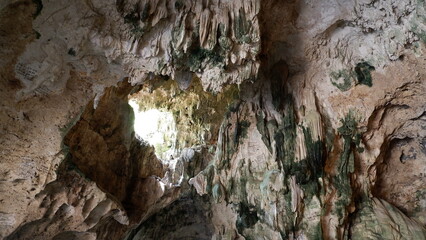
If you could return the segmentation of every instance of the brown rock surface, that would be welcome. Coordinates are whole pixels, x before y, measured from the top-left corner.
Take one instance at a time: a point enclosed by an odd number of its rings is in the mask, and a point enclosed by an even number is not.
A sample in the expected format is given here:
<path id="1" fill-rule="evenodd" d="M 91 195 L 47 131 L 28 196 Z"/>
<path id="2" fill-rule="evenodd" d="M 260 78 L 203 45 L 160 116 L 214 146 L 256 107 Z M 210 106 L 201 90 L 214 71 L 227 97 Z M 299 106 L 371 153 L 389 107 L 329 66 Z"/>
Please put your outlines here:
<path id="1" fill-rule="evenodd" d="M 64 139 L 64 144 L 68 146 L 72 161 L 87 177 L 96 182 L 99 187 L 111 195 L 118 201 L 123 204 L 124 209 L 128 212 L 132 222 L 138 222 L 148 207 L 164 194 L 153 175 L 158 178 L 164 177 L 165 168 L 155 155 L 153 147 L 135 138 L 133 130 L 133 111 L 128 103 L 128 95 L 133 88 L 126 81 L 117 86 L 106 89 L 96 106 L 91 100 L 82 114 L 79 121 L 71 128 Z"/>
<path id="2" fill-rule="evenodd" d="M 426 6 L 423 0 L 316 0 L 261 1 L 127 0 L 120 1 L 4 0 L 0 7 L 0 239 L 15 239 L 298 239 L 426 239 L 426 54 Z M 175 159 L 157 159 L 153 147 L 135 136 L 133 129 L 133 114 L 128 98 L 138 99 L 141 109 L 159 108 L 172 113 L 178 127 Z"/>

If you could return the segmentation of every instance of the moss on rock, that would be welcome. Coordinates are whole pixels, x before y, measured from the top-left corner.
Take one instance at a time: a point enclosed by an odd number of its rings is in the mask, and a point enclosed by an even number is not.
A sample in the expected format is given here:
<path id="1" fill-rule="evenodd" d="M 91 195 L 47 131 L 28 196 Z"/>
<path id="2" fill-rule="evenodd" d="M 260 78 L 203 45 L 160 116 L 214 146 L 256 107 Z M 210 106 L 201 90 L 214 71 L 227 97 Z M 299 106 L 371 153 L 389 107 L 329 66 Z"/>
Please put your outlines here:
<path id="1" fill-rule="evenodd" d="M 366 62 L 361 62 L 356 65 L 355 70 L 356 75 L 358 84 L 361 84 L 366 85 L 370 87 L 372 87 L 372 82 L 371 71 L 375 70 L 375 67 Z"/>
<path id="2" fill-rule="evenodd" d="M 340 70 L 331 72 L 330 75 L 331 79 L 331 83 L 340 90 L 343 91 L 347 91 L 352 87 L 355 75 L 355 74 L 352 70 L 348 69 L 342 69 Z"/>
<path id="3" fill-rule="evenodd" d="M 186 90 L 181 90 L 176 81 L 161 79 L 158 77 L 148 84 L 139 92 L 130 97 L 138 102 L 140 111 L 145 111 L 151 109 L 155 109 L 172 113 L 176 123 L 177 133 L 177 139 L 176 148 L 179 149 L 196 145 L 211 144 L 215 144 L 223 118 L 226 114 L 230 105 L 239 98 L 239 88 L 235 85 L 228 85 L 221 93 L 215 94 L 204 91 L 198 78 L 193 78 Z"/>

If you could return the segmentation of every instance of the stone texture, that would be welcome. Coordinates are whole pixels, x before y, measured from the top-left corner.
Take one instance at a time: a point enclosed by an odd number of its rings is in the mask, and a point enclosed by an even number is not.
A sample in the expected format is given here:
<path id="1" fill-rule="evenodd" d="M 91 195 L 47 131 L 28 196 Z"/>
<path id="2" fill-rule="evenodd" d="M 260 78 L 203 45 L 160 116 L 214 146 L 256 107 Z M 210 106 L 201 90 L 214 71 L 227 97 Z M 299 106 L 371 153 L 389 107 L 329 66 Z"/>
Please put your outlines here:
<path id="1" fill-rule="evenodd" d="M 148 1 L 50 1 L 8 0 L 0 3 L 0 165 L 0 238 L 11 239 L 324 239 L 426 239 L 425 176 L 426 172 L 425 130 L 426 62 L 425 53 L 426 35 L 425 2 L 421 0 L 362 0 L 216 1 Z M 139 99 L 141 108 L 161 107 L 172 112 L 178 125 L 178 157 L 169 162 L 158 160 L 151 146 L 134 137 L 132 111 L 127 102 L 129 98 Z"/>
<path id="2" fill-rule="evenodd" d="M 72 161 L 87 177 L 96 182 L 99 187 L 108 193 L 112 194 L 123 206 L 132 221 L 138 222 L 147 209 L 151 205 L 165 193 L 161 183 L 157 180 L 163 177 L 165 173 L 165 167 L 155 156 L 153 148 L 142 141 L 135 138 L 133 130 L 133 122 L 134 118 L 133 111 L 129 105 L 127 97 L 132 88 L 127 82 L 123 82 L 117 88 L 113 87 L 105 90 L 96 107 L 90 102 L 81 116 L 79 121 L 71 128 L 64 139 L 64 144 L 68 146 Z M 149 192 L 149 197 L 145 196 Z"/>
<path id="3" fill-rule="evenodd" d="M 147 219 L 145 223 L 140 225 L 129 234 L 125 239 L 130 240 L 157 239 L 200 239 L 206 240 L 211 238 L 213 234 L 213 225 L 208 215 L 209 211 L 209 203 L 199 197 L 193 195 L 181 198 L 159 212 L 152 217 Z"/>
<path id="4" fill-rule="evenodd" d="M 28 218 L 24 223 L 5 239 L 88 239 L 96 239 L 96 233 L 91 231 L 92 227 L 99 224 L 100 219 L 109 215 L 112 216 L 123 224 L 128 224 L 128 219 L 114 202 L 91 181 L 82 177 L 76 172 L 68 168 L 66 174 L 59 176 L 57 180 L 47 185 L 43 191 L 36 195 L 35 199 L 31 203 L 28 209 Z"/>

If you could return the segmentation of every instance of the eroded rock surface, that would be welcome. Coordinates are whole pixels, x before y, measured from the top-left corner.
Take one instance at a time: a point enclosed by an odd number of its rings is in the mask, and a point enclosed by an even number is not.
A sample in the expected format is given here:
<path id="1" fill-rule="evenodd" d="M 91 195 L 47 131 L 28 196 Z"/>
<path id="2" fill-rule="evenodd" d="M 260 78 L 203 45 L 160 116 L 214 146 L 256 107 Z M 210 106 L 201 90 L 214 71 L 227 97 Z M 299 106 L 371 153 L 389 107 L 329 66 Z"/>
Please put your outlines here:
<path id="1" fill-rule="evenodd" d="M 426 239 L 426 17 L 426 6 L 423 0 L 338 0 L 242 1 L 145 0 L 97 1 L 6 0 L 0 3 L 0 192 L 0 238 L 11 239 L 315 239 Z M 171 112 L 177 125 L 176 156 L 172 159 L 158 159 L 152 146 L 135 136 L 133 129 L 133 112 L 128 103 L 129 99 L 137 101 L 142 110 L 156 108 Z"/>

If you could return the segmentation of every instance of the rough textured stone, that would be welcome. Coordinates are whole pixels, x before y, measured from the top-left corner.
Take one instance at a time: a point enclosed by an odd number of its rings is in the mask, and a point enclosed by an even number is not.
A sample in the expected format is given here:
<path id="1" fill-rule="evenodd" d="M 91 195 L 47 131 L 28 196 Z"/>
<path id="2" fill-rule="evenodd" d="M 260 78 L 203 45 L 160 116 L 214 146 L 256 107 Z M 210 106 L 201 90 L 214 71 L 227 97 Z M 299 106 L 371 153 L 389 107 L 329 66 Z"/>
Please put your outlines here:
<path id="1" fill-rule="evenodd" d="M 100 1 L 4 0 L 0 5 L 0 238 L 11 239 L 364 239 L 425 239 L 426 231 L 426 147 L 425 118 L 426 74 L 426 6 L 424 0 L 292 0 L 248 1 L 140 0 Z M 152 147 L 134 136 L 132 110 L 127 102 L 130 98 L 139 101 L 140 109 L 161 108 L 172 112 L 177 124 L 177 156 L 168 162 L 157 158 Z"/>

